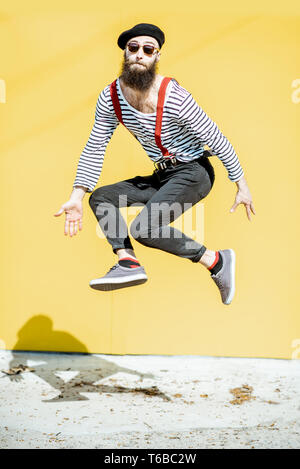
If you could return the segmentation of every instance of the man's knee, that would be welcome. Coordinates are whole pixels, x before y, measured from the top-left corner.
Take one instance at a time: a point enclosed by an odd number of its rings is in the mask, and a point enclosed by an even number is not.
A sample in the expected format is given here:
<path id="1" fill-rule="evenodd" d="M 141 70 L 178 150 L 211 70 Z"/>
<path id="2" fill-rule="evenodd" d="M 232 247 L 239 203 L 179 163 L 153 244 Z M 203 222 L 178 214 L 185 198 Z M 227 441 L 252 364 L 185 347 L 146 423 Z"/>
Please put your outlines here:
<path id="1" fill-rule="evenodd" d="M 113 201 L 110 192 L 105 187 L 101 187 L 97 189 L 90 195 L 89 200 L 89 204 L 91 207 L 93 211 L 95 211 L 98 205 L 101 204 L 106 203 L 113 204 Z"/>
<path id="2" fill-rule="evenodd" d="M 131 237 L 140 243 L 147 246 L 151 245 L 153 239 L 159 237 L 160 228 L 156 226 L 154 228 L 151 224 L 146 212 L 141 212 L 134 220 L 131 224 L 130 229 L 130 233 Z"/>
<path id="3" fill-rule="evenodd" d="M 130 233 L 132 237 L 133 238 L 139 241 L 139 238 L 143 236 L 143 237 L 147 237 L 148 235 L 148 212 L 146 208 L 144 207 L 140 213 L 135 217 L 130 226 Z"/>

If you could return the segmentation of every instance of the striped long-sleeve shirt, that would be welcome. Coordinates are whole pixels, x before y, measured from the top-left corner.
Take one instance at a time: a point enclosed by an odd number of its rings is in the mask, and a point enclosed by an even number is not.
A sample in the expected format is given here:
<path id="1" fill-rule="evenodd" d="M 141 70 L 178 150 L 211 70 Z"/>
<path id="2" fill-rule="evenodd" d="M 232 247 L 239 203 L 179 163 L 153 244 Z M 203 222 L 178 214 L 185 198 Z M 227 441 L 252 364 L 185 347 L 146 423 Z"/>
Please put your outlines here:
<path id="1" fill-rule="evenodd" d="M 213 154 L 219 157 L 228 172 L 228 176 L 231 181 L 238 181 L 243 175 L 243 170 L 233 147 L 217 126 L 196 102 L 188 91 L 178 84 L 175 80 L 171 80 L 167 89 L 164 106 L 161 134 L 162 145 L 167 148 L 170 154 L 183 162 L 188 162 L 198 158 L 203 154 L 205 144 L 209 147 Z M 119 122 L 115 113 L 110 93 L 110 87 L 108 84 L 100 93 L 97 101 L 94 124 L 85 147 L 82 152 L 79 159 L 75 181 L 72 187 L 81 186 L 87 188 L 87 192 L 92 192 L 98 181 L 102 168 L 105 151 L 108 143 Z M 123 121 L 125 125 L 135 136 L 154 163 L 162 158 L 161 150 L 157 147 L 155 140 L 155 134 L 156 112 L 147 114 L 140 112 L 130 105 L 124 97 L 120 85 L 119 79 L 117 79 L 117 91 L 121 108 Z"/>

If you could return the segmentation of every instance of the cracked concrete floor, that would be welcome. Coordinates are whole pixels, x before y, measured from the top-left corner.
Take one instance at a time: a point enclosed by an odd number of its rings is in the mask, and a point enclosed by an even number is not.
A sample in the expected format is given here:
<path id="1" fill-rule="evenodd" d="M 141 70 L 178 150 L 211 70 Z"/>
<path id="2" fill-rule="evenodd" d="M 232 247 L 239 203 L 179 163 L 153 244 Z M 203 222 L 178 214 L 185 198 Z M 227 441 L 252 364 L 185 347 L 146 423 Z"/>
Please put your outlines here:
<path id="1" fill-rule="evenodd" d="M 300 448 L 300 360 L 259 359 L 187 356 L 94 355 L 0 351 L 0 448 L 141 448 L 145 449 L 176 448 Z"/>

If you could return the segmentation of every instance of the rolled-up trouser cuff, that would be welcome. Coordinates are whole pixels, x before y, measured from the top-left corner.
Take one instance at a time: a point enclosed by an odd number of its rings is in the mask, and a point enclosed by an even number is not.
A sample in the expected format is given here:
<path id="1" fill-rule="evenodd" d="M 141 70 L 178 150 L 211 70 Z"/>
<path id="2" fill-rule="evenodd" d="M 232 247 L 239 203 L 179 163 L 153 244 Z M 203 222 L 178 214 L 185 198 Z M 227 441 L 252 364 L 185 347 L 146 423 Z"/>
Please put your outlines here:
<path id="1" fill-rule="evenodd" d="M 120 249 L 132 249 L 133 251 L 133 247 L 130 241 L 129 242 L 125 242 L 127 241 L 125 240 L 124 244 L 120 245 L 122 244 L 116 246 L 115 244 L 113 247 L 113 251 L 116 255 L 116 251 Z"/>
<path id="2" fill-rule="evenodd" d="M 204 246 L 202 246 L 199 251 L 197 255 L 193 258 L 190 260 L 195 263 L 199 261 L 203 255 L 206 250 L 206 247 Z"/>

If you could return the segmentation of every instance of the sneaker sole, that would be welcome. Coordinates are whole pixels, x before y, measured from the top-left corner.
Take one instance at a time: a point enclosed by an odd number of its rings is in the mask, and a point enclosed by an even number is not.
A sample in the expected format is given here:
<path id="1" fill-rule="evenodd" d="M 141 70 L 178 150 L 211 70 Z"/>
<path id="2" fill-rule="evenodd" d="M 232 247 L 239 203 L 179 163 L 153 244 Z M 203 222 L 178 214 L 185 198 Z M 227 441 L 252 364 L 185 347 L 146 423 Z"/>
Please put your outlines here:
<path id="1" fill-rule="evenodd" d="M 231 303 L 235 293 L 235 252 L 231 249 L 230 248 L 231 259 L 232 259 L 230 271 L 231 280 L 231 284 L 232 286 L 229 295 L 227 299 L 227 300 L 223 303 L 227 305 Z"/>
<path id="2" fill-rule="evenodd" d="M 121 281 L 115 278 L 115 282 L 111 281 L 112 280 L 104 281 L 104 282 L 99 279 L 100 280 L 92 280 L 89 284 L 91 288 L 102 291 L 110 291 L 123 288 L 144 284 L 148 279 L 147 277 L 143 277 L 139 276 L 138 278 L 133 278 L 130 280 L 125 281 Z"/>

